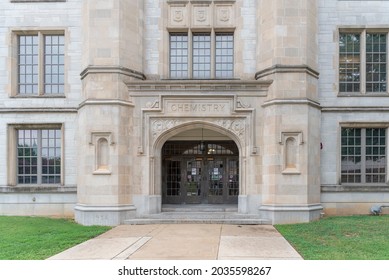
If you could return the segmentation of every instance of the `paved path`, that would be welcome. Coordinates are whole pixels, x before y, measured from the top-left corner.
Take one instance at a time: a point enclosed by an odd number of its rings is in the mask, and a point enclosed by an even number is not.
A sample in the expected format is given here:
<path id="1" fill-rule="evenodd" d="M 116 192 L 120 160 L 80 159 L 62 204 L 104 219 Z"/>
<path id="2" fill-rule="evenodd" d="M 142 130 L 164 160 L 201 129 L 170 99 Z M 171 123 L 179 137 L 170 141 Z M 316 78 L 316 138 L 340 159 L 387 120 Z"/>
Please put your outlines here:
<path id="1" fill-rule="evenodd" d="M 122 260 L 126 259 L 147 260 L 205 260 L 264 259 L 269 260 L 302 259 L 289 243 L 277 232 L 273 226 L 263 225 L 237 225 L 215 224 L 155 224 L 153 225 L 124 225 L 116 227 L 105 233 L 54 256 L 48 259 L 70 260 L 115 259 Z"/>

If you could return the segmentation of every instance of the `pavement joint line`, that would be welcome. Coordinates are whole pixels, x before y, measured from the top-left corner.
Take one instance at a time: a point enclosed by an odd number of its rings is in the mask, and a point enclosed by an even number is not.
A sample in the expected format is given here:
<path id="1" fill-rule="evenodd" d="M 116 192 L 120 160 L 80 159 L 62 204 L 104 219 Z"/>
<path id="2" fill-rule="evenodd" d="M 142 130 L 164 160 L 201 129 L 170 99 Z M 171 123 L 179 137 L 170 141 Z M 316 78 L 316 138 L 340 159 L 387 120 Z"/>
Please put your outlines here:
<path id="1" fill-rule="evenodd" d="M 220 246 L 223 229 L 224 225 L 225 224 L 221 224 L 220 228 L 219 237 L 218 247 L 217 251 L 216 260 L 219 259 L 220 250 Z"/>
<path id="2" fill-rule="evenodd" d="M 113 260 L 124 260 L 126 259 L 137 251 L 150 240 L 153 238 L 149 237 L 141 237 L 134 243 L 128 247 L 120 253 L 113 258 Z"/>

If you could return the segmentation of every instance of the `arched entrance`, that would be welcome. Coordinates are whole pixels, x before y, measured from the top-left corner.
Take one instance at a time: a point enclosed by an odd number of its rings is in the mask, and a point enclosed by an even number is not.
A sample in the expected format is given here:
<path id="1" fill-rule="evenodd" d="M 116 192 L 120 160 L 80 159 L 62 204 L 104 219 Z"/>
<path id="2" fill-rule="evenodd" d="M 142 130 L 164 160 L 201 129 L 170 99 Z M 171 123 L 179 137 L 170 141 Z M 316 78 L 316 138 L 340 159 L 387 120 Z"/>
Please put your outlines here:
<path id="1" fill-rule="evenodd" d="M 239 150 L 235 142 L 225 137 L 217 138 L 214 133 L 214 137 L 203 137 L 193 140 L 187 139 L 192 137 L 184 137 L 182 141 L 179 136 L 166 141 L 162 148 L 161 154 L 162 168 L 162 204 L 237 204 L 239 193 Z M 198 129 L 197 135 L 200 134 Z"/>

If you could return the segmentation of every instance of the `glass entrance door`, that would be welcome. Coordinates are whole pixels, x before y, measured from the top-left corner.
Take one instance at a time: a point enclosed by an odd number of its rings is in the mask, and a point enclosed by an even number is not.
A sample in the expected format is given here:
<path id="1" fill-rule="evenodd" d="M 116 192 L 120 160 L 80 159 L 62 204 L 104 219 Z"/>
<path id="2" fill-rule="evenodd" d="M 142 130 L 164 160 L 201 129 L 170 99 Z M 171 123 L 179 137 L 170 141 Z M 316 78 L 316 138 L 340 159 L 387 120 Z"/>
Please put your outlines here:
<path id="1" fill-rule="evenodd" d="M 201 149 L 191 142 L 185 143 L 167 142 L 164 147 L 163 152 L 163 168 L 162 173 L 163 197 L 162 195 L 163 203 L 170 204 L 233 204 L 237 203 L 239 192 L 239 159 L 234 150 L 226 148 L 234 148 L 237 153 L 236 145 L 231 141 L 225 141 L 221 143 L 205 143 L 206 149 Z M 175 157 L 168 154 L 175 154 Z"/>

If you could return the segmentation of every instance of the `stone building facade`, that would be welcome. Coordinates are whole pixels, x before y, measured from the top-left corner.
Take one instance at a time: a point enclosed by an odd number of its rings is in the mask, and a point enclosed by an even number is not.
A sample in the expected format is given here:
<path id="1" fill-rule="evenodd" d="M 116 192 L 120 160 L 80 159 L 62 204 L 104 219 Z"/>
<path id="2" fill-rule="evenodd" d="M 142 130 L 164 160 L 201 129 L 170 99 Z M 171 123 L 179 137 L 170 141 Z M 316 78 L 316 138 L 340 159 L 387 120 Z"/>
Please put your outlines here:
<path id="1" fill-rule="evenodd" d="M 74 216 L 77 222 L 84 224 L 116 225 L 141 218 L 146 219 L 161 213 L 164 205 L 192 206 L 232 205 L 239 216 L 254 216 L 270 223 L 308 222 L 320 218 L 321 214 L 336 215 L 369 214 L 370 207 L 389 204 L 387 131 L 389 126 L 388 63 L 389 1 L 303 0 L 49 0 L 8 0 L 0 2 L 0 209 L 1 215 L 41 215 Z"/>

